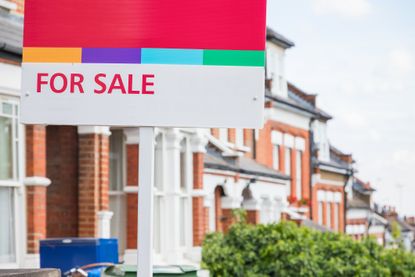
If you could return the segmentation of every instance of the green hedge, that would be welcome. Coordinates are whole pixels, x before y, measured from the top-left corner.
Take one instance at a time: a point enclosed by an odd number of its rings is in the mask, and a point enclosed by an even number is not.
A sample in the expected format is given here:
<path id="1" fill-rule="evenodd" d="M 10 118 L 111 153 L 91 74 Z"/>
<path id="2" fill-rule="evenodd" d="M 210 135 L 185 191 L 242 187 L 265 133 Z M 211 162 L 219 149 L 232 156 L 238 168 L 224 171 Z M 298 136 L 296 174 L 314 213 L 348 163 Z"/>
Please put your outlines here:
<path id="1" fill-rule="evenodd" d="M 286 222 L 285 223 L 264 225 L 250 225 L 242 223 L 234 224 L 226 235 L 219 233 L 208 234 L 203 244 L 202 257 L 202 266 L 210 271 L 211 276 L 242 276 L 246 277 L 273 276 L 415 276 L 415 256 L 400 249 L 387 250 L 379 246 L 372 240 L 366 240 L 362 242 L 357 242 L 344 235 L 329 233 L 323 233 L 303 227 L 297 227 L 294 223 Z"/>

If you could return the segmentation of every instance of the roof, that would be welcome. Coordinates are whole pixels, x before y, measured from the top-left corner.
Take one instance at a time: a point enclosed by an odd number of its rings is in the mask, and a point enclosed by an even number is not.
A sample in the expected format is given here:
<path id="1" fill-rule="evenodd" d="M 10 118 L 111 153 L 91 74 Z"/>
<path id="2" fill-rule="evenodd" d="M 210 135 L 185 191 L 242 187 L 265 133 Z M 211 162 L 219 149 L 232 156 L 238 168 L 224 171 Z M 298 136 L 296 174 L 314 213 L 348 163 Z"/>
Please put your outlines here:
<path id="1" fill-rule="evenodd" d="M 292 47 L 296 45 L 290 40 L 278 33 L 272 29 L 268 27 L 267 28 L 267 40 L 269 40 L 284 48 L 285 49 L 291 48 Z"/>
<path id="2" fill-rule="evenodd" d="M 316 230 L 322 232 L 331 232 L 331 230 L 326 227 L 315 222 L 309 219 L 304 219 L 300 221 L 300 226 L 308 227 L 308 228 Z"/>
<path id="3" fill-rule="evenodd" d="M 353 185 L 353 190 L 355 190 L 363 194 L 370 194 L 376 190 L 372 187 L 371 186 L 369 182 L 366 183 L 362 181 L 362 180 L 358 178 L 354 178 Z"/>
<path id="4" fill-rule="evenodd" d="M 330 146 L 330 160 L 328 161 L 317 161 L 318 165 L 323 165 L 335 168 L 349 171 L 349 172 L 353 170 L 352 165 L 353 161 L 350 154 L 345 154 L 338 149 L 331 145 Z M 348 160 L 350 161 L 345 161 Z"/>
<path id="5" fill-rule="evenodd" d="M 22 51 L 23 25 L 23 17 L 18 15 L 8 13 L 7 11 L 0 9 L 0 50 L 15 54 L 21 55 Z"/>
<path id="6" fill-rule="evenodd" d="M 204 156 L 204 162 L 205 168 L 231 171 L 239 173 L 247 174 L 278 179 L 283 180 L 289 180 L 290 177 L 275 170 L 259 163 L 252 159 L 243 156 L 235 157 L 224 157 L 220 151 L 218 151 L 216 147 L 209 143 L 207 147 L 207 152 Z"/>
<path id="7" fill-rule="evenodd" d="M 300 111 L 308 113 L 312 116 L 320 119 L 326 121 L 332 119 L 330 115 L 317 107 L 315 101 L 316 95 L 312 94 L 308 94 L 298 88 L 291 83 L 288 83 L 288 97 L 283 97 L 276 95 L 272 94 L 269 89 L 266 88 L 265 95 L 266 98 L 272 101 L 283 104 Z"/>

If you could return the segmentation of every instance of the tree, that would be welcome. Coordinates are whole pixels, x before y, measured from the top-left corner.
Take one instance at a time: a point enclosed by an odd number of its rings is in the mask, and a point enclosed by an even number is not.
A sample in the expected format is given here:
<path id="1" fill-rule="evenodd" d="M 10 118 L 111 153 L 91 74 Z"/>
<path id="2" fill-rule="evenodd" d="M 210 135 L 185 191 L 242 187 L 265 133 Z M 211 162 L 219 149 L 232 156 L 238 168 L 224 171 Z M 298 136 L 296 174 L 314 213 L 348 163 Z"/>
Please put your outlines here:
<path id="1" fill-rule="evenodd" d="M 369 239 L 362 242 L 357 242 L 344 235 L 329 233 L 323 233 L 303 227 L 299 227 L 293 223 L 289 222 L 265 225 L 248 225 L 242 220 L 232 226 L 226 234 L 214 233 L 208 235 L 203 243 L 202 258 L 202 266 L 210 271 L 212 276 L 245 276 L 249 277 L 272 276 L 415 276 L 415 256 L 398 249 L 390 250 L 384 249 Z"/>

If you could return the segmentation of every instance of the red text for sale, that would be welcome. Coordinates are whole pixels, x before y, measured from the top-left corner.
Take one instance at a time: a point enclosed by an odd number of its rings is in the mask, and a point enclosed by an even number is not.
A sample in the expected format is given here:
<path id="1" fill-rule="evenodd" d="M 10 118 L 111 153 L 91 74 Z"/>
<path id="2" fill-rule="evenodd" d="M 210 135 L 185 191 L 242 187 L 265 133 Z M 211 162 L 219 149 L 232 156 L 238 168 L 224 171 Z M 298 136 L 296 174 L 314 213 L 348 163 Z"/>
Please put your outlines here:
<path id="1" fill-rule="evenodd" d="M 98 73 L 90 80 L 87 79 L 84 74 L 78 73 L 37 73 L 37 93 L 50 92 L 58 94 L 65 93 L 78 93 L 111 94 L 115 93 L 124 94 L 137 94 L 150 95 L 155 94 L 154 86 L 155 78 L 155 74 L 114 74 Z M 92 92 L 91 89 L 91 81 L 92 83 Z"/>

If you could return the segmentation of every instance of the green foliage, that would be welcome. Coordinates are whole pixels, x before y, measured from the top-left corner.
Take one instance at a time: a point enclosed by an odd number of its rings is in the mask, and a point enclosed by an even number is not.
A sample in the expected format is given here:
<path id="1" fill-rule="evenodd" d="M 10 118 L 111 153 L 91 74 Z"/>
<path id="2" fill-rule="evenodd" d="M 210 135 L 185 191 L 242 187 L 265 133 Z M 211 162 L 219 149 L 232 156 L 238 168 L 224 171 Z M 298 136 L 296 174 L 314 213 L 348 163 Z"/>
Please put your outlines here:
<path id="1" fill-rule="evenodd" d="M 202 258 L 202 266 L 210 271 L 211 276 L 233 276 L 254 277 L 277 276 L 415 276 L 415 256 L 400 249 L 387 250 L 377 245 L 375 241 L 368 239 L 362 242 L 357 242 L 346 236 L 332 233 L 323 233 L 302 227 L 297 227 L 294 223 L 286 222 L 278 224 L 260 225 L 248 225 L 242 220 L 232 226 L 227 234 L 213 233 L 208 235 L 203 243 Z"/>

